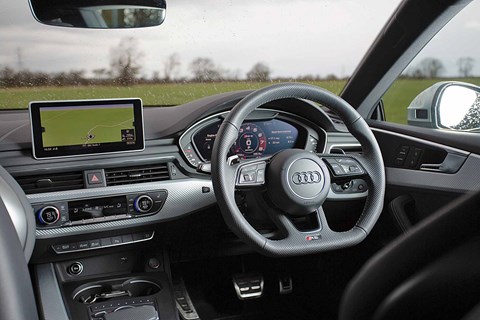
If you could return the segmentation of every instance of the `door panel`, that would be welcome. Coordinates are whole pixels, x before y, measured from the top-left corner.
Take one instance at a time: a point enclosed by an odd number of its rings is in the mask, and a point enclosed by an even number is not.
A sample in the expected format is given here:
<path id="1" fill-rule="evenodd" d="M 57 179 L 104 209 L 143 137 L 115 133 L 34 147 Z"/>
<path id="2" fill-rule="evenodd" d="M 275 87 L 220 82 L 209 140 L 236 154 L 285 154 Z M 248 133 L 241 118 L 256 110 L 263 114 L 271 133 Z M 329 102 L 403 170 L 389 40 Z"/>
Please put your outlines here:
<path id="1" fill-rule="evenodd" d="M 476 153 L 480 146 L 480 134 L 460 134 L 429 129 L 425 129 L 382 122 L 373 121 L 369 123 L 382 151 L 386 168 L 387 188 L 385 203 L 390 208 L 389 213 L 394 221 L 400 229 L 404 227 L 395 215 L 399 213 L 404 214 L 400 219 L 405 218 L 413 225 L 431 214 L 460 195 L 480 189 L 480 155 Z M 409 197 L 412 201 L 398 201 Z M 405 203 L 404 207 L 398 206 Z"/>

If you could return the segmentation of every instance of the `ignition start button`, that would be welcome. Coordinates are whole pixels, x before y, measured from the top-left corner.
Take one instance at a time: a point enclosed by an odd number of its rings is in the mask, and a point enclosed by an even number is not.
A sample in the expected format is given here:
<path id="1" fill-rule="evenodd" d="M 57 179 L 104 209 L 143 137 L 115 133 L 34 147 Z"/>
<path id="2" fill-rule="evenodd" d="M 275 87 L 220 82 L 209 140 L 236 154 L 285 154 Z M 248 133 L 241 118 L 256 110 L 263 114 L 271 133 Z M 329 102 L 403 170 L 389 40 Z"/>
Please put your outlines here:
<path id="1" fill-rule="evenodd" d="M 82 273 L 83 271 L 83 264 L 79 262 L 74 262 L 67 268 L 67 272 L 72 275 L 78 275 Z"/>

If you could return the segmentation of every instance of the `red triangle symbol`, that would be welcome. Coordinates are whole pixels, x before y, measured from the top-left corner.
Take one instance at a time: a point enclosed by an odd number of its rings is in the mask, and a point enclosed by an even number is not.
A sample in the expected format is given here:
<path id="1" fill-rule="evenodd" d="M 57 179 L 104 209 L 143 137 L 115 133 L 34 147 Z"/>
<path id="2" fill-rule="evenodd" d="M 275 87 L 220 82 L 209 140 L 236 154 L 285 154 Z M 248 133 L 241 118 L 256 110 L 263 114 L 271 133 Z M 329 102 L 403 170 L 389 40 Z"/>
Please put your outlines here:
<path id="1" fill-rule="evenodd" d="M 91 182 L 99 182 L 99 180 L 97 176 L 95 175 L 93 175 L 91 179 Z"/>

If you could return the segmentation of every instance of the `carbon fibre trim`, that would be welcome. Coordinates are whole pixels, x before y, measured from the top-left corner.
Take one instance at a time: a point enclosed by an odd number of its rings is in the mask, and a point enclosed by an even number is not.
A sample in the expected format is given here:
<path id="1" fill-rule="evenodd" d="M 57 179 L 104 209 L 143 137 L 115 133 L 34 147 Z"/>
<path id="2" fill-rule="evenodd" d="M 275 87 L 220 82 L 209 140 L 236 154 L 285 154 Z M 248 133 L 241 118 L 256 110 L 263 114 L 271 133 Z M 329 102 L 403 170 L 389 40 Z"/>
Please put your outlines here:
<path id="1" fill-rule="evenodd" d="M 184 179 L 179 180 L 160 182 L 146 183 L 139 185 L 128 185 L 79 190 L 59 192 L 27 195 L 31 204 L 40 204 L 58 201 L 79 200 L 85 198 L 90 198 L 119 195 L 127 193 L 144 192 L 159 190 L 167 190 L 168 196 L 163 207 L 160 212 L 152 216 L 131 218 L 129 219 L 65 227 L 46 229 L 36 229 L 36 239 L 51 238 L 104 231 L 127 228 L 134 226 L 144 225 L 180 217 L 210 205 L 216 202 L 214 192 L 202 193 L 202 187 L 209 187 L 212 191 L 212 182 L 208 180 L 196 179 Z"/>

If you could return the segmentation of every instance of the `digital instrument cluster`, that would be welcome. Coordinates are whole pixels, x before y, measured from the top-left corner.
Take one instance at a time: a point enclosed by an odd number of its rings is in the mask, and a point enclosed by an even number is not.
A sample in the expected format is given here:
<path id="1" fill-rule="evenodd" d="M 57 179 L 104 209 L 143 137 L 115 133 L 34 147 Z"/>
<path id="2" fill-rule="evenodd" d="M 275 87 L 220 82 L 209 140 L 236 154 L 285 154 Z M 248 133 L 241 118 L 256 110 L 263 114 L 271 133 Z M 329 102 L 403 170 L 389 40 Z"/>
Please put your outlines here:
<path id="1" fill-rule="evenodd" d="M 267 155 L 271 155 L 282 150 L 296 147 L 299 140 L 299 129 L 290 123 L 281 120 L 273 119 L 262 121 L 248 121 L 243 123 L 239 130 L 239 134 L 237 139 L 230 151 L 230 155 L 238 155 L 241 159 L 258 158 Z M 194 147 L 200 155 L 205 161 L 210 161 L 214 142 L 221 123 L 220 120 L 197 131 L 193 136 Z"/>
<path id="2" fill-rule="evenodd" d="M 272 109 L 257 109 L 249 115 L 240 128 L 237 139 L 230 149 L 229 156 L 236 155 L 241 159 L 249 159 L 272 155 L 286 149 L 297 148 L 312 152 L 323 152 L 326 146 L 326 132 L 320 127 L 313 128 L 307 120 L 294 114 Z M 210 161 L 215 140 L 220 126 L 228 112 L 222 112 L 198 121 L 185 131 L 179 138 L 179 146 L 185 158 L 190 166 L 197 167 L 200 163 Z"/>

